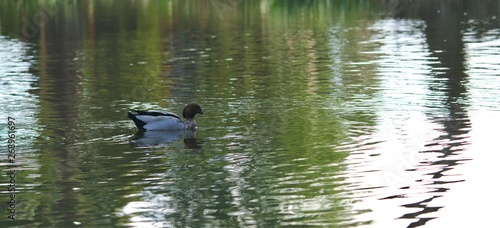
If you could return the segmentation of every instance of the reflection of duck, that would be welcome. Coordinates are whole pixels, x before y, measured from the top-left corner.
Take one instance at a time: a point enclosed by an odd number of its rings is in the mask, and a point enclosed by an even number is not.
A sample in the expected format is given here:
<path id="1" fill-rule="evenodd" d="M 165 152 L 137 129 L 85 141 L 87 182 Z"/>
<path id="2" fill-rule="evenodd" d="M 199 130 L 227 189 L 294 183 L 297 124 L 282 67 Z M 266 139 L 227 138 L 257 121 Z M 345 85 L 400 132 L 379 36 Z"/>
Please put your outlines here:
<path id="1" fill-rule="evenodd" d="M 185 130 L 161 131 L 139 131 L 130 138 L 130 142 L 134 144 L 138 147 L 147 147 L 165 144 L 172 143 L 178 141 L 184 136 L 183 142 L 187 148 L 194 149 L 201 148 L 201 144 L 196 141 L 196 129 L 187 129 Z"/>
<path id="2" fill-rule="evenodd" d="M 183 141 L 186 147 L 186 148 L 193 149 L 197 149 L 202 148 L 201 144 L 200 142 L 196 140 L 195 135 L 196 131 L 192 131 L 186 130 L 184 139 Z"/>
<path id="3" fill-rule="evenodd" d="M 184 121 L 177 115 L 173 113 L 169 112 L 161 111 L 147 111 L 133 110 L 128 112 L 128 117 L 133 120 L 138 129 L 143 131 L 150 130 L 160 130 L 167 131 L 187 129 L 196 129 L 196 123 L 193 117 L 197 114 L 204 114 L 204 113 L 199 105 L 195 103 L 190 103 L 184 108 L 183 113 Z"/>
<path id="4" fill-rule="evenodd" d="M 182 137 L 184 131 L 182 130 L 176 130 L 174 131 L 139 131 L 130 138 L 130 142 L 137 145 L 139 147 L 145 147 L 158 145 L 170 143 L 177 141 Z"/>

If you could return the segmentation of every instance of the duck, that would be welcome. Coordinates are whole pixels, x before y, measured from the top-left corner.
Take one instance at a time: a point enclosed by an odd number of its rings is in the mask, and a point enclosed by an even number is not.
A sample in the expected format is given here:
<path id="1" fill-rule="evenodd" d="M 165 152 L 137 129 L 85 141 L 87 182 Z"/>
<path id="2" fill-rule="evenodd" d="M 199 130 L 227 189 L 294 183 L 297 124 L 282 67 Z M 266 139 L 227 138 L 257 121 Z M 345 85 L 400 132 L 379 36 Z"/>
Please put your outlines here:
<path id="1" fill-rule="evenodd" d="M 205 114 L 200 106 L 196 103 L 191 103 L 186 105 L 183 111 L 182 115 L 184 119 L 183 121 L 178 115 L 171 112 L 151 110 L 151 111 L 132 110 L 128 112 L 128 117 L 133 121 L 137 128 L 141 131 L 156 131 L 163 130 L 161 131 L 188 130 L 195 130 L 197 126 L 194 118 L 196 114 Z"/>

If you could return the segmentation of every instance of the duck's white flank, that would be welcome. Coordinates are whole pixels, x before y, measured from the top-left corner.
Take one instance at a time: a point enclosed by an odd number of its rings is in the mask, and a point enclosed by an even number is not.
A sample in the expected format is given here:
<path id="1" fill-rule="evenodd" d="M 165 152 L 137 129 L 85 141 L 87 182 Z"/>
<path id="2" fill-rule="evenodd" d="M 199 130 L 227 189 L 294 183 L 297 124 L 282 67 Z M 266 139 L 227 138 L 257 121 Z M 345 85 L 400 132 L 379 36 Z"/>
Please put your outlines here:
<path id="1" fill-rule="evenodd" d="M 143 125 L 144 130 L 180 130 L 185 128 L 184 123 L 180 118 L 176 118 L 169 116 L 155 116 L 143 115 L 139 115 L 135 117 L 145 123 L 144 127 Z"/>

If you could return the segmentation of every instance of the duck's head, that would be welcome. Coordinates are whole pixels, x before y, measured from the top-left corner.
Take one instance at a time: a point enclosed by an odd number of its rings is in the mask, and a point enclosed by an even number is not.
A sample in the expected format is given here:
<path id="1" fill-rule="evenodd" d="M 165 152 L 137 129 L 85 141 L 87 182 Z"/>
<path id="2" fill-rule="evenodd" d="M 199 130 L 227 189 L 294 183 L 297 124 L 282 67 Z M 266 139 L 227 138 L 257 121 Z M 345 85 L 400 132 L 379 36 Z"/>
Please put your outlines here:
<path id="1" fill-rule="evenodd" d="M 196 114 L 204 114 L 203 110 L 202 109 L 198 104 L 194 103 L 190 103 L 184 108 L 183 113 L 183 117 L 186 119 L 193 119 Z"/>

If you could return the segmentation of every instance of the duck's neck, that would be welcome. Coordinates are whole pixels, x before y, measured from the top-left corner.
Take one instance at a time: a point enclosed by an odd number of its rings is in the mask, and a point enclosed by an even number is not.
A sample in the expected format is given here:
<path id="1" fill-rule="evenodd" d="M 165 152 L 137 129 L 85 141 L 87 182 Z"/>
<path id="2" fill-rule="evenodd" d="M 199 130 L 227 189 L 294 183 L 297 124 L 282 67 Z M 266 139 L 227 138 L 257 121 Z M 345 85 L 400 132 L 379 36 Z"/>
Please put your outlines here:
<path id="1" fill-rule="evenodd" d="M 194 119 L 185 119 L 184 122 L 185 129 L 196 129 L 196 123 Z"/>

